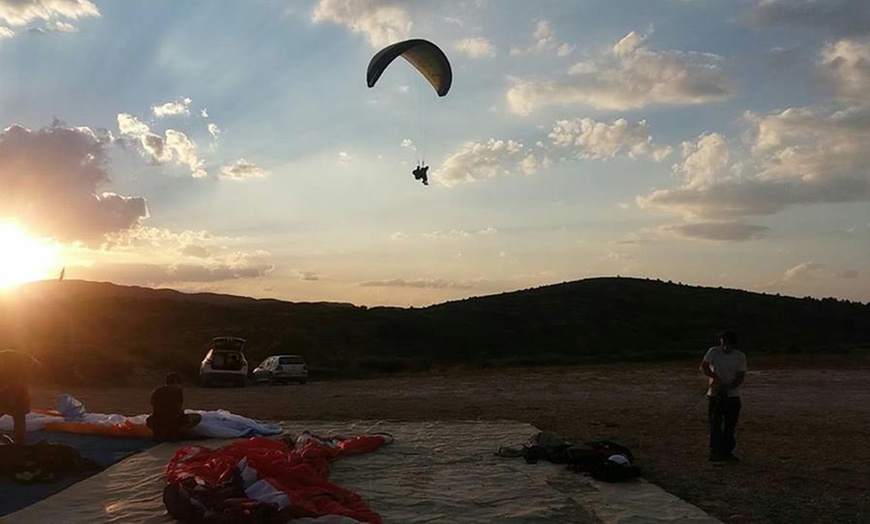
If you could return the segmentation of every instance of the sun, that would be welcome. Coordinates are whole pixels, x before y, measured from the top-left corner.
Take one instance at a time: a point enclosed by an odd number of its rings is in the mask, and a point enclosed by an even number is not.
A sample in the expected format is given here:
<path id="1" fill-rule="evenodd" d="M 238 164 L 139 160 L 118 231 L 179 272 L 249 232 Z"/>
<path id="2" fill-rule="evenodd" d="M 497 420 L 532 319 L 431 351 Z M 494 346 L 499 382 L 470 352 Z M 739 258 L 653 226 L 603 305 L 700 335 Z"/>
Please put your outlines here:
<path id="1" fill-rule="evenodd" d="M 45 279 L 51 277 L 58 265 L 58 246 L 52 242 L 31 236 L 16 224 L 0 222 L 0 290 L 9 288 L 27 282 Z"/>

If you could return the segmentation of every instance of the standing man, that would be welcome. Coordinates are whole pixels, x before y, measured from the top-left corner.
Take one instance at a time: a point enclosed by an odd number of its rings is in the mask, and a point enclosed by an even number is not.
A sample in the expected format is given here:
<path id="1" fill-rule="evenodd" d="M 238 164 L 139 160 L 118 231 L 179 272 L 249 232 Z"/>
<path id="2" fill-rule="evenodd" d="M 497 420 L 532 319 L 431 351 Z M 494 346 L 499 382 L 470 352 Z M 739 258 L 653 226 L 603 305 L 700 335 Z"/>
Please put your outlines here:
<path id="1" fill-rule="evenodd" d="M 32 372 L 38 369 L 42 365 L 39 361 L 22 352 L 11 350 L 2 350 L 0 354 L 0 416 L 7 414 L 13 418 L 13 438 L 15 444 L 26 444 L 26 415 L 30 412 L 31 404 L 29 389 L 29 384 Z"/>
<path id="2" fill-rule="evenodd" d="M 745 354 L 737 348 L 737 337 L 734 331 L 724 331 L 720 337 L 720 344 L 709 349 L 700 364 L 700 371 L 709 378 L 708 401 L 708 412 L 710 428 L 710 462 L 738 462 L 738 458 L 733 453 L 736 443 L 735 432 L 741 407 L 739 386 L 744 383 L 747 366 Z"/>

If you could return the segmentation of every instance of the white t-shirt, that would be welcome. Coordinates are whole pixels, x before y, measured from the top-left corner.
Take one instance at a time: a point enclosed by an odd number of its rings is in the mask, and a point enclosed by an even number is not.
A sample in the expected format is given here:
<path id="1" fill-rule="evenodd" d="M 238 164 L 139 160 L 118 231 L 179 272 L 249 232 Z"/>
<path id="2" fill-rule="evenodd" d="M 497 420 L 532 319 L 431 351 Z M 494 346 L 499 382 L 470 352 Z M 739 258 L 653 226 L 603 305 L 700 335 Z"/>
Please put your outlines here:
<path id="1" fill-rule="evenodd" d="M 709 363 L 715 374 L 721 378 L 724 383 L 729 383 L 734 381 L 738 372 L 747 372 L 747 364 L 745 354 L 741 351 L 737 349 L 732 349 L 727 353 L 722 346 L 714 346 L 709 349 L 703 358 L 703 362 Z M 739 387 L 733 388 L 729 388 L 727 393 L 728 397 L 740 397 Z M 712 388 L 708 388 L 707 395 L 713 396 Z M 709 381 L 711 385 L 713 380 L 711 377 Z"/>

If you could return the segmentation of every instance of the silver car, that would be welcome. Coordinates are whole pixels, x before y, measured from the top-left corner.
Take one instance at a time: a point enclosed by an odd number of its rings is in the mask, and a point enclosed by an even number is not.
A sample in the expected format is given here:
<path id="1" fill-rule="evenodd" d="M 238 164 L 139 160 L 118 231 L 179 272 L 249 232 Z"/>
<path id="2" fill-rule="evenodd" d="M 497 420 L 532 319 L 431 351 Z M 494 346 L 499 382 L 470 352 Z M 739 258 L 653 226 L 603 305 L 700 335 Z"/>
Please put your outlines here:
<path id="1" fill-rule="evenodd" d="M 267 358 L 256 367 L 253 372 L 253 377 L 256 382 L 263 382 L 271 384 L 275 384 L 280 383 L 284 384 L 293 381 L 305 384 L 308 378 L 308 369 L 303 357 L 296 355 L 275 355 Z"/>

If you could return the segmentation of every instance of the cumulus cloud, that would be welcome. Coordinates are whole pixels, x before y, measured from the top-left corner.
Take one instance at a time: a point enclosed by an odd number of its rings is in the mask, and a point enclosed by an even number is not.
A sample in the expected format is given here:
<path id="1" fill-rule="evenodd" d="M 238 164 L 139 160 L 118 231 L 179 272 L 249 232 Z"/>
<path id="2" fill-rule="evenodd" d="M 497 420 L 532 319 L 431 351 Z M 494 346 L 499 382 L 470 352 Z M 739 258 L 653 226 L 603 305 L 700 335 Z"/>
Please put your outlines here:
<path id="1" fill-rule="evenodd" d="M 99 279 L 128 284 L 152 287 L 190 283 L 205 283 L 264 277 L 274 270 L 274 265 L 259 263 L 250 263 L 246 266 L 235 263 L 212 262 L 207 264 L 181 263 L 166 264 L 150 263 L 109 263 L 101 264 L 98 270 L 82 269 L 77 270 L 85 279 Z"/>
<path id="2" fill-rule="evenodd" d="M 755 4 L 746 15 L 746 20 L 752 25 L 761 27 L 772 26 L 790 26 L 811 28 L 836 36 L 846 36 L 870 33 L 870 4 L 865 0 L 755 0 Z"/>
<path id="3" fill-rule="evenodd" d="M 75 20 L 80 18 L 95 17 L 101 16 L 98 9 L 90 0 L 0 0 L 0 19 L 13 26 L 21 26 L 37 20 L 49 21 L 56 18 L 67 18 Z"/>
<path id="4" fill-rule="evenodd" d="M 527 163 L 524 170 L 522 164 L 531 153 L 526 150 L 521 142 L 510 140 L 501 140 L 491 139 L 484 143 L 469 142 L 461 146 L 458 151 L 449 156 L 433 175 L 435 179 L 447 186 L 454 186 L 459 184 L 484 180 L 517 171 L 522 171 L 528 175 L 530 167 Z"/>
<path id="5" fill-rule="evenodd" d="M 420 279 L 401 279 L 381 280 L 361 282 L 359 285 L 363 287 L 395 287 L 418 288 L 445 289 L 467 289 L 475 287 L 475 283 L 468 281 L 454 281 L 437 278 L 422 278 Z"/>
<path id="6" fill-rule="evenodd" d="M 526 116 L 540 108 L 551 105 L 585 105 L 598 109 L 621 110 L 637 109 L 651 105 L 691 105 L 720 101 L 730 96 L 735 88 L 721 67 L 719 57 L 709 54 L 653 50 L 643 45 L 646 37 L 632 31 L 613 46 L 607 54 L 591 62 L 587 61 L 571 68 L 569 79 L 544 81 L 516 79 L 506 95 L 511 111 Z"/>
<path id="7" fill-rule="evenodd" d="M 532 53 L 553 52 L 558 56 L 566 56 L 572 52 L 574 48 L 566 43 L 558 41 L 550 25 L 549 21 L 545 20 L 536 21 L 534 30 L 532 35 L 533 41 L 532 45 L 525 49 L 515 47 L 511 49 L 510 54 L 516 56 Z"/>
<path id="8" fill-rule="evenodd" d="M 364 35 L 372 46 L 378 48 L 408 37 L 413 26 L 410 14 L 406 8 L 407 2 L 392 0 L 319 0 L 312 13 L 312 22 L 330 22 L 345 27 L 353 32 Z"/>
<path id="9" fill-rule="evenodd" d="M 792 108 L 764 115 L 746 114 L 744 121 L 748 128 L 746 136 L 751 142 L 745 146 L 730 144 L 718 134 L 703 134 L 698 141 L 683 143 L 683 161 L 674 166 L 674 171 L 682 178 L 680 186 L 669 189 L 658 189 L 636 199 L 640 208 L 680 215 L 688 221 L 734 221 L 747 216 L 775 214 L 788 207 L 823 203 L 870 202 L 870 150 L 865 145 L 870 142 L 870 107 L 863 106 L 844 109 L 831 113 L 811 108 Z"/>
<path id="10" fill-rule="evenodd" d="M 201 178 L 207 176 L 206 171 L 202 168 L 203 162 L 198 158 L 195 144 L 182 132 L 170 129 L 165 131 L 165 136 L 157 135 L 150 130 L 149 126 L 130 114 L 122 113 L 117 117 L 120 134 L 136 139 L 144 152 L 148 156 L 156 163 L 161 164 L 174 161 L 175 163 L 188 166 L 194 178 Z"/>
<path id="11" fill-rule="evenodd" d="M 68 34 L 77 32 L 79 30 L 74 26 L 66 22 L 58 21 L 46 23 L 44 27 L 33 27 L 26 29 L 30 33 L 39 35 L 60 34 Z M 3 28 L 8 34 L 8 36 L 12 36 L 15 33 L 7 28 Z"/>
<path id="12" fill-rule="evenodd" d="M 156 117 L 160 118 L 168 116 L 181 115 L 189 115 L 189 106 L 192 101 L 190 98 L 184 98 L 180 100 L 166 103 L 161 105 L 152 107 L 152 112 Z"/>
<path id="13" fill-rule="evenodd" d="M 624 154 L 632 158 L 649 155 L 657 161 L 664 160 L 671 152 L 671 147 L 654 144 L 646 120 L 633 124 L 621 118 L 609 124 L 589 118 L 573 118 L 575 119 L 557 121 L 548 136 L 554 145 L 561 148 L 569 148 L 575 151 L 578 158 L 589 159 L 603 159 L 615 157 L 619 154 Z"/>
<path id="14" fill-rule="evenodd" d="M 295 273 L 297 277 L 301 280 L 306 281 L 319 281 L 319 276 L 316 272 L 312 271 L 304 270 L 296 270 Z"/>
<path id="15" fill-rule="evenodd" d="M 221 169 L 221 178 L 236 180 L 244 180 L 254 178 L 263 178 L 266 174 L 262 168 L 254 164 L 248 162 L 243 159 L 239 159 L 235 164 L 223 166 Z"/>
<path id="16" fill-rule="evenodd" d="M 105 234 L 137 226 L 148 214 L 145 198 L 122 196 L 104 189 L 110 183 L 110 175 L 106 167 L 106 142 L 87 127 L 68 128 L 55 125 L 34 132 L 15 124 L 0 133 L 0 204 L 0 217 L 14 219 L 26 224 L 36 234 L 52 237 L 65 242 L 80 241 L 87 243 L 98 242 Z"/>
<path id="17" fill-rule="evenodd" d="M 220 128 L 215 124 L 213 123 L 209 123 L 207 127 L 207 129 L 209 133 L 213 138 L 217 138 L 221 133 L 222 132 Z"/>
<path id="18" fill-rule="evenodd" d="M 453 46 L 457 51 L 466 55 L 472 58 L 489 58 L 497 56 L 497 51 L 494 45 L 485 37 L 473 37 L 460 40 Z"/>
<path id="19" fill-rule="evenodd" d="M 859 40 L 853 39 L 845 39 L 824 45 L 818 67 L 821 72 L 834 86 L 840 98 L 848 102 L 864 103 L 870 101 L 870 37 Z"/>
<path id="20" fill-rule="evenodd" d="M 205 231 L 173 231 L 168 229 L 143 226 L 107 235 L 103 247 L 114 252 L 126 252 L 135 253 L 139 259 L 155 261 L 135 264 L 100 264 L 100 278 L 145 285 L 190 282 L 207 282 L 264 276 L 275 268 L 269 261 L 270 253 L 260 250 L 247 252 L 228 248 L 229 244 L 238 243 L 239 239 L 214 236 Z"/>
<path id="21" fill-rule="evenodd" d="M 688 223 L 663 227 L 661 231 L 680 237 L 695 239 L 732 242 L 752 240 L 763 237 L 770 228 L 733 221 L 724 222 L 708 222 Z"/>

